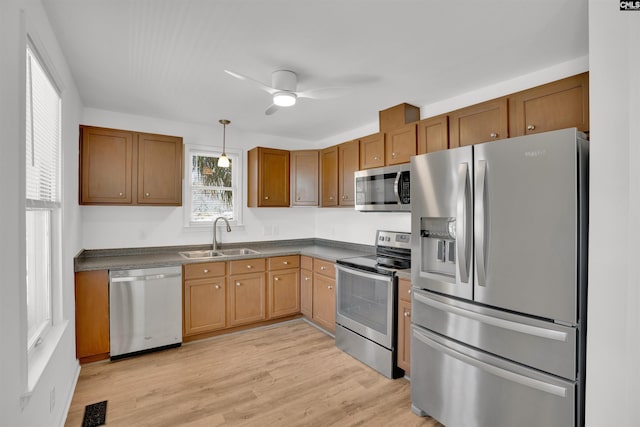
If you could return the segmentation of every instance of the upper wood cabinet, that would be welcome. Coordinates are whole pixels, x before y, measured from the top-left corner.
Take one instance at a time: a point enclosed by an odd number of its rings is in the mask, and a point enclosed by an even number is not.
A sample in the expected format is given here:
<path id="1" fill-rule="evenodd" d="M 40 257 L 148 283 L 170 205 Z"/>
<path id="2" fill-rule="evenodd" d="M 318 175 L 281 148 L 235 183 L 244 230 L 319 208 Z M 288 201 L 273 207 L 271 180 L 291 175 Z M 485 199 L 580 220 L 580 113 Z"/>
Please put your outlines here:
<path id="1" fill-rule="evenodd" d="M 260 147 L 256 147 L 248 152 L 248 207 L 287 207 L 291 204 L 289 200 L 290 188 L 289 151 L 284 150 Z"/>
<path id="2" fill-rule="evenodd" d="M 182 158 L 183 146 L 181 137 L 148 134 L 122 130 L 101 128 L 80 125 L 80 204 L 153 205 L 167 205 L 178 206 L 182 204 Z"/>
<path id="3" fill-rule="evenodd" d="M 339 194 L 338 204 L 341 206 L 354 206 L 355 202 L 355 192 L 354 175 L 355 171 L 359 170 L 359 144 L 358 140 L 348 142 L 338 145 L 338 172 Z"/>
<path id="4" fill-rule="evenodd" d="M 319 202 L 319 153 L 317 150 L 303 150 L 299 151 L 290 151 L 291 173 L 291 206 L 317 206 Z"/>
<path id="5" fill-rule="evenodd" d="M 359 161 L 360 163 L 360 170 L 385 166 L 385 133 L 380 132 L 375 134 L 369 135 L 359 139 L 360 157 Z"/>
<path id="6" fill-rule="evenodd" d="M 510 136 L 518 136 L 572 127 L 585 132 L 589 131 L 589 86 L 588 73 L 581 74 L 523 91 L 509 96 L 509 128 Z"/>
<path id="7" fill-rule="evenodd" d="M 76 357 L 83 363 L 109 358 L 110 349 L 109 320 L 109 283 L 107 270 L 75 272 L 75 310 L 76 332 Z"/>
<path id="8" fill-rule="evenodd" d="M 138 140 L 137 203 L 147 205 L 181 205 L 182 197 L 182 139 L 168 136 L 139 133 Z"/>
<path id="9" fill-rule="evenodd" d="M 328 207 L 338 206 L 338 146 L 333 146 L 320 151 L 321 192 L 321 206 Z"/>
<path id="10" fill-rule="evenodd" d="M 387 132 L 385 145 L 386 155 L 386 164 L 391 165 L 404 163 L 408 163 L 410 161 L 410 157 L 417 154 L 416 144 L 417 140 L 417 123 L 411 123 L 397 129 Z"/>
<path id="11" fill-rule="evenodd" d="M 417 125 L 418 139 L 418 147 L 417 154 L 423 154 L 436 151 L 448 149 L 449 147 L 449 126 L 448 115 L 445 114 L 421 120 Z"/>
<path id="12" fill-rule="evenodd" d="M 508 137 L 508 105 L 507 98 L 500 98 L 471 106 L 449 113 L 449 146 L 452 148 L 471 145 L 494 140 L 503 139 Z"/>

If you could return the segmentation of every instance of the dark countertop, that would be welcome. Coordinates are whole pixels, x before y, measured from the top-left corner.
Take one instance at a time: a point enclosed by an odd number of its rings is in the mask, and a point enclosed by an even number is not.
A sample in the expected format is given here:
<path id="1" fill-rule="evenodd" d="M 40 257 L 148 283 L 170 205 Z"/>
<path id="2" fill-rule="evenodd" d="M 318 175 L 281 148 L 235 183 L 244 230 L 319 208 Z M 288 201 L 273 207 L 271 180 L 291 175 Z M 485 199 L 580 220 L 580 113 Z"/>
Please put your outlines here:
<path id="1" fill-rule="evenodd" d="M 74 268 L 76 272 L 93 270 L 118 269 L 131 269 L 157 267 L 176 266 L 189 263 L 226 261 L 231 260 L 300 254 L 332 261 L 343 258 L 374 254 L 376 248 L 372 246 L 321 239 L 298 239 L 294 240 L 251 242 L 220 245 L 219 249 L 246 248 L 257 250 L 258 254 L 230 256 L 200 259 L 187 259 L 181 256 L 178 252 L 186 251 L 211 249 L 211 245 L 178 246 L 139 248 L 84 250 L 74 259 Z"/>

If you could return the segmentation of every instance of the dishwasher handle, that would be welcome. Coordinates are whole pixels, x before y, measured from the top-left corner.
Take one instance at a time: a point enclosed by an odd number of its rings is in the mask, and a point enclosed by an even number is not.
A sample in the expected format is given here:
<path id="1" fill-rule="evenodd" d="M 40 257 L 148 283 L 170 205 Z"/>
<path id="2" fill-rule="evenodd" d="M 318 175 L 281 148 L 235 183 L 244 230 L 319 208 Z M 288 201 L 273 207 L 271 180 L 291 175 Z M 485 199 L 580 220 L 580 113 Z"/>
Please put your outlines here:
<path id="1" fill-rule="evenodd" d="M 112 277 L 110 281 L 114 283 L 117 282 L 125 282 L 144 281 L 155 280 L 176 277 L 181 277 L 181 273 L 165 273 L 163 274 L 158 274 L 135 276 Z"/>

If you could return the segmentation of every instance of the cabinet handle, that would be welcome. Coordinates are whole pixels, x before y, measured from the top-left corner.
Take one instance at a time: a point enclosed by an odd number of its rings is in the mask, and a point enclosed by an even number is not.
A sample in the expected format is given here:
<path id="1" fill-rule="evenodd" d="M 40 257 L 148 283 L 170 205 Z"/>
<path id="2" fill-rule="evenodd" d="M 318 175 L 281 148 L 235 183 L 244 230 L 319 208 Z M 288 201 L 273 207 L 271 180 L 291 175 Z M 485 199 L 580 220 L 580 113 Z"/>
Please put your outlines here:
<path id="1" fill-rule="evenodd" d="M 220 289 L 220 285 L 215 285 L 215 289 Z"/>
<path id="2" fill-rule="evenodd" d="M 145 193 L 145 197 L 150 197 L 150 193 L 146 192 L 148 193 Z"/>
<path id="3" fill-rule="evenodd" d="M 375 156 L 374 155 L 373 160 L 377 160 L 376 161 L 380 159 L 380 157 L 379 156 Z"/>
<path id="4" fill-rule="evenodd" d="M 492 139 L 496 139 L 498 137 L 498 133 L 492 132 L 491 134 L 490 132 L 490 136 Z"/>
<path id="5" fill-rule="evenodd" d="M 412 292 L 410 288 L 407 292 L 409 293 L 407 294 L 412 294 L 410 293 Z"/>
<path id="6" fill-rule="evenodd" d="M 406 311 L 403 313 L 404 317 L 409 317 L 411 316 L 411 312 L 410 311 Z"/>
<path id="7" fill-rule="evenodd" d="M 125 193 L 121 192 L 120 191 L 119 196 L 123 196 L 124 194 Z"/>
<path id="8" fill-rule="evenodd" d="M 297 200 L 300 201 L 301 199 L 300 195 L 299 197 L 298 195 Z"/>
<path id="9" fill-rule="evenodd" d="M 267 200 L 269 199 L 269 196 L 265 196 L 264 199 Z"/>
<path id="10" fill-rule="evenodd" d="M 331 196 L 330 195 L 329 200 L 334 200 L 334 198 L 335 197 Z"/>
<path id="11" fill-rule="evenodd" d="M 279 277 L 274 277 L 274 281 L 279 281 Z"/>
<path id="12" fill-rule="evenodd" d="M 325 266 L 321 266 L 320 269 L 324 271 L 325 269 L 326 271 L 326 267 Z"/>
<path id="13" fill-rule="evenodd" d="M 329 285 L 326 287 L 330 290 L 334 287 L 330 285 Z"/>
<path id="14" fill-rule="evenodd" d="M 528 125 L 527 128 L 527 130 L 533 130 L 535 129 L 535 125 Z"/>
<path id="15" fill-rule="evenodd" d="M 203 272 L 203 273 L 207 273 L 210 271 L 208 269 L 204 269 Z"/>
<path id="16" fill-rule="evenodd" d="M 253 268 L 253 266 L 249 264 L 249 265 L 246 266 L 247 269 L 249 269 Z"/>
<path id="17" fill-rule="evenodd" d="M 241 283 L 240 282 L 236 282 L 236 286 L 239 287 L 241 286 Z"/>
<path id="18" fill-rule="evenodd" d="M 304 277 L 306 278 L 303 280 L 307 281 L 311 279 L 309 277 Z"/>
<path id="19" fill-rule="evenodd" d="M 290 263 L 287 261 L 283 261 L 284 266 L 285 265 L 288 265 Z"/>

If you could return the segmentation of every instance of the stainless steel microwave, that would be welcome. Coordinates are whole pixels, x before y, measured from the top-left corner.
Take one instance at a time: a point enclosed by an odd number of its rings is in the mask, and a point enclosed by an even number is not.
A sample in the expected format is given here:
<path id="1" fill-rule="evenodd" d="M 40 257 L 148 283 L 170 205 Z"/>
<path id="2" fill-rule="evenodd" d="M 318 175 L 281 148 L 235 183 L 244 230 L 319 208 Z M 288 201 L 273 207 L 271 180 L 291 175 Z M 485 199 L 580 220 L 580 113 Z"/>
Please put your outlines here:
<path id="1" fill-rule="evenodd" d="M 410 197 L 410 163 L 402 164 L 358 171 L 355 172 L 355 209 L 364 212 L 385 211 L 389 212 L 396 211 L 410 212 L 411 208 Z"/>

